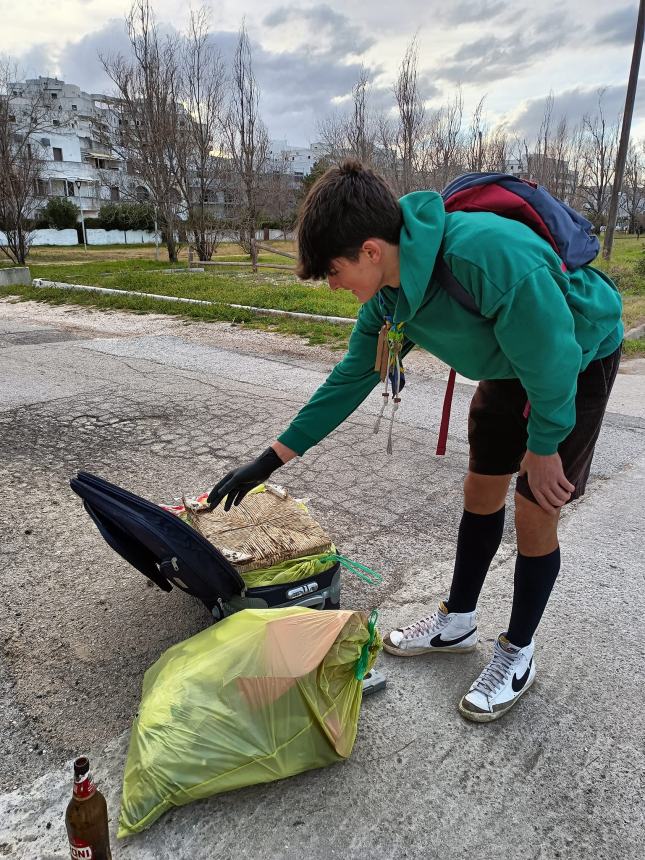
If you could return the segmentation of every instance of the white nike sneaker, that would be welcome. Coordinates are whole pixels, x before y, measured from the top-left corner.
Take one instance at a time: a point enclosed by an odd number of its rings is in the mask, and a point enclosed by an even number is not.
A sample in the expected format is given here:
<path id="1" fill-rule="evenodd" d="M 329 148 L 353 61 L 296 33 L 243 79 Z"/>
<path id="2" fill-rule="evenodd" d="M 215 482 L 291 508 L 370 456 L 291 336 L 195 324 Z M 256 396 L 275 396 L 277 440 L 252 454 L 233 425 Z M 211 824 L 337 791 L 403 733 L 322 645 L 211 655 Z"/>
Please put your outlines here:
<path id="1" fill-rule="evenodd" d="M 534 641 L 522 648 L 515 647 L 502 633 L 498 638 L 494 648 L 493 657 L 459 703 L 459 712 L 467 719 L 477 722 L 487 722 L 495 720 L 504 715 L 533 684 L 536 671 L 535 663 L 533 659 Z"/>
<path id="2" fill-rule="evenodd" d="M 401 629 L 395 629 L 384 637 L 383 646 L 387 652 L 400 656 L 411 656 L 429 653 L 467 653 L 474 650 L 478 641 L 476 621 L 476 611 L 465 613 L 449 613 L 443 600 L 435 613 Z"/>

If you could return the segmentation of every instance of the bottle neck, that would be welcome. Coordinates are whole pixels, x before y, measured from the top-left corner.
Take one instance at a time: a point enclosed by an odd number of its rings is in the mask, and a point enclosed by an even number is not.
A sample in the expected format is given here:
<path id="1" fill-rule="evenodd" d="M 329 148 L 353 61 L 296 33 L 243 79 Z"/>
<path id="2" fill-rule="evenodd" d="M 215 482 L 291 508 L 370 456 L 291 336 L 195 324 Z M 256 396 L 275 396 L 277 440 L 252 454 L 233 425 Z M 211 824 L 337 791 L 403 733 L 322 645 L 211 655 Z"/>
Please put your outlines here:
<path id="1" fill-rule="evenodd" d="M 96 787 L 93 781 L 91 773 L 89 772 L 79 776 L 75 776 L 73 790 L 73 797 L 78 800 L 84 800 L 88 799 L 94 795 L 96 791 Z"/>

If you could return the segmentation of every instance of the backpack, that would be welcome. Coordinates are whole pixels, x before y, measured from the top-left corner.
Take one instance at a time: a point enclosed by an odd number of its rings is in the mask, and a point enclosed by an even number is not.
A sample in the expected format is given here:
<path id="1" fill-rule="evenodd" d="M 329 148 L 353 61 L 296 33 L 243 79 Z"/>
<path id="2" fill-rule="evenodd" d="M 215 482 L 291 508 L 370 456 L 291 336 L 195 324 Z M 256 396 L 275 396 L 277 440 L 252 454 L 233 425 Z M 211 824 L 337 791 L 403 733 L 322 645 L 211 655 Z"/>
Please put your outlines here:
<path id="1" fill-rule="evenodd" d="M 593 235 L 591 222 L 537 184 L 511 175 L 499 173 L 467 173 L 457 178 L 447 185 L 441 194 L 446 212 L 489 212 L 524 223 L 551 245 L 560 258 L 563 272 L 573 271 L 592 262 L 599 252 L 600 244 L 597 236 Z M 463 287 L 452 273 L 440 250 L 432 277 L 453 298 L 468 311 L 480 317 L 481 313 L 471 294 Z M 436 454 L 445 455 L 451 406 L 456 374 L 451 368 L 445 394 Z M 529 403 L 524 415 L 528 417 Z"/>

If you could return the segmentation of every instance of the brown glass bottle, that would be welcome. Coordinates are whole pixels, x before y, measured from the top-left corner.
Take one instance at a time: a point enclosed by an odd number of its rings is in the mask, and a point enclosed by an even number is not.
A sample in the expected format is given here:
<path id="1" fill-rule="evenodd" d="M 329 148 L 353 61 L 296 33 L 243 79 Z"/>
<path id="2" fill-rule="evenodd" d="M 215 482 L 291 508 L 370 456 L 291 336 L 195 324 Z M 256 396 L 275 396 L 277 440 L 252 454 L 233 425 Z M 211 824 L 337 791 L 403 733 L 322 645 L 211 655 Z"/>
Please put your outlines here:
<path id="1" fill-rule="evenodd" d="M 88 757 L 79 757 L 74 763 L 74 779 L 73 796 L 66 809 L 66 825 L 70 846 L 72 860 L 112 860 L 109 841 L 107 805 L 104 797 L 94 784 L 89 769 Z"/>

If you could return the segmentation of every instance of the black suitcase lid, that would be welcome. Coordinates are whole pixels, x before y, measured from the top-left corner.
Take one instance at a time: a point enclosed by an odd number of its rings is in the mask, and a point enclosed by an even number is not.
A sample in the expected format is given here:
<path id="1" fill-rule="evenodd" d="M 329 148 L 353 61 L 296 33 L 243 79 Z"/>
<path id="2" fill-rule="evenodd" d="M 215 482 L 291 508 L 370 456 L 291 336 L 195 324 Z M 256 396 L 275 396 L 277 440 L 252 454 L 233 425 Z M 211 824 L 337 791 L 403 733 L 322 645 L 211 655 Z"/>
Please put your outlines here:
<path id="1" fill-rule="evenodd" d="M 82 471 L 70 481 L 70 486 L 83 500 L 85 508 L 108 544 L 127 561 L 163 590 L 170 591 L 173 585 L 197 597 L 209 608 L 244 592 L 245 584 L 240 575 L 227 559 L 208 541 L 194 529 L 175 515 L 152 503 L 94 475 Z"/>

